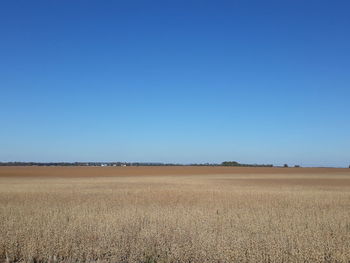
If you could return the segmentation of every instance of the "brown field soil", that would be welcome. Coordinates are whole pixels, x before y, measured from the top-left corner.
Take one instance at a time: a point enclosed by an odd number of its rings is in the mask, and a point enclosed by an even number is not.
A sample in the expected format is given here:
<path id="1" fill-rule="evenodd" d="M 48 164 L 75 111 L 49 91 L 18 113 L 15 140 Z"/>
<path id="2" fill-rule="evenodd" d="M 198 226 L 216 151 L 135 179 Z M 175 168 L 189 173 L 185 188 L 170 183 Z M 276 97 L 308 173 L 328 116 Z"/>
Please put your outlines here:
<path id="1" fill-rule="evenodd" d="M 350 169 L 316 168 L 261 168 L 239 167 L 185 167 L 0 167 L 0 262 L 113 262 L 120 263 L 211 262 L 350 262 Z"/>
<path id="2" fill-rule="evenodd" d="M 177 175 L 175 176 L 184 175 L 251 175 L 296 175 L 300 174 L 305 175 L 350 175 L 350 169 L 346 168 L 299 168 L 257 167 L 208 167 L 202 166 L 198 167 L 194 166 L 169 166 L 161 167 L 157 166 L 145 167 L 52 167 L 24 166 L 20 167 L 16 166 L 5 166 L 0 168 L 0 177 L 78 177 L 104 177 L 127 176 L 141 176 L 150 175 L 154 176 Z"/>

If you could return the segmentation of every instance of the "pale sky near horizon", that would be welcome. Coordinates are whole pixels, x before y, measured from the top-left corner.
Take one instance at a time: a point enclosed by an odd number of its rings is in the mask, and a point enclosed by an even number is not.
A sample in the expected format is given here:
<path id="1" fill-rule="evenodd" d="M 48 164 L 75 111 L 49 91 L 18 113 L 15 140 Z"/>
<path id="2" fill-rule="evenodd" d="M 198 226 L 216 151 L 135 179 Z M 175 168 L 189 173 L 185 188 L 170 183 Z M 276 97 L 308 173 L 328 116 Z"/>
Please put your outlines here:
<path id="1" fill-rule="evenodd" d="M 236 161 L 243 163 L 299 164 L 306 166 L 350 166 L 350 1 L 175 1 L 0 1 L 0 114 L 2 121 L 0 128 L 0 161 L 128 161 L 177 162 L 182 163 Z"/>

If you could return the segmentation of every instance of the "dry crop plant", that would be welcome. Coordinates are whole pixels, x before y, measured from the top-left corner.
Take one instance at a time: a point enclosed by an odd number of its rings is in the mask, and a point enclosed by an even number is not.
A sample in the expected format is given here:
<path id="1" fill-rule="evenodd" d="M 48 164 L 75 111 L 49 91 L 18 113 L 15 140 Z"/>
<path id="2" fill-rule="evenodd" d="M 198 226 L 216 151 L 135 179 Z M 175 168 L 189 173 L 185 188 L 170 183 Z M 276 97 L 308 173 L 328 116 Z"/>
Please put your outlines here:
<path id="1" fill-rule="evenodd" d="M 302 186 L 290 184 L 276 184 L 270 181 L 236 178 L 228 176 L 212 176 L 167 177 L 64 178 L 30 179 L 0 178 L 0 260 L 11 262 L 189 262 L 350 262 L 350 197 L 349 186 Z"/>

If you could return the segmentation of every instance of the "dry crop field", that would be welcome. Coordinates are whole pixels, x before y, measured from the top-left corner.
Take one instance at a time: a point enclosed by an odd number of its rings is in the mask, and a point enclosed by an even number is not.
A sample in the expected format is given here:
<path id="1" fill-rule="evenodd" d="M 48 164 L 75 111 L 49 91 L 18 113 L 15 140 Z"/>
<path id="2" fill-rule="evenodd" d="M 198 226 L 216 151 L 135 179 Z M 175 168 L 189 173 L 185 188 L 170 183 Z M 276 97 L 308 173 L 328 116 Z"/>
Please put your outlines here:
<path id="1" fill-rule="evenodd" d="M 350 262 L 350 169 L 294 168 L 244 168 L 210 167 L 0 167 L 0 262 L 189 262 Z"/>

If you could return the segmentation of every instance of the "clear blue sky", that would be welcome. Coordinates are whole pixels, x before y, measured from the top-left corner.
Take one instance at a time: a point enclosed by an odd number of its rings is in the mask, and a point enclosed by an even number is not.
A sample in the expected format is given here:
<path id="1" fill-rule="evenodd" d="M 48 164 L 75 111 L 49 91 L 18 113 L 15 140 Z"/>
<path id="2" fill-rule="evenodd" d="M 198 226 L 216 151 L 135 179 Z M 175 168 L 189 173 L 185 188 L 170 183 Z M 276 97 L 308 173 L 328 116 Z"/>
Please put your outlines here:
<path id="1" fill-rule="evenodd" d="M 0 161 L 130 161 L 193 162 L 217 162 L 233 160 L 245 163 L 258 163 L 348 166 L 350 160 L 350 1 L 294 0 L 278 1 L 52 1 L 0 1 Z"/>

